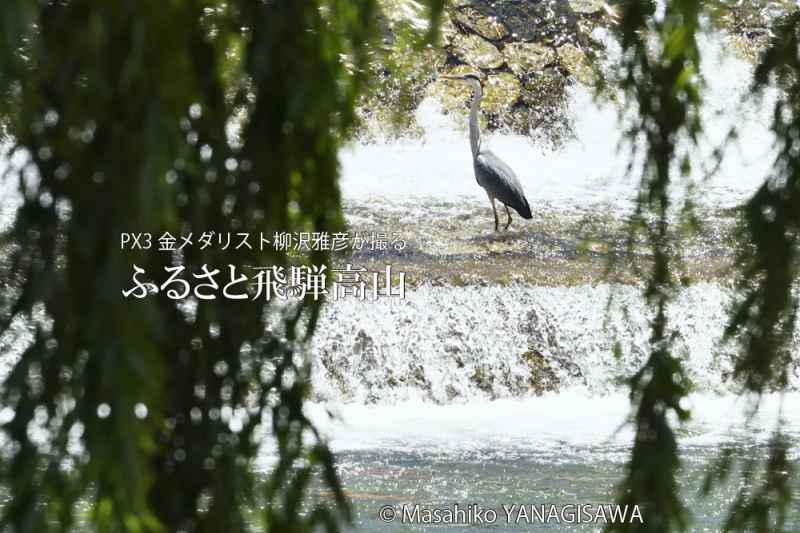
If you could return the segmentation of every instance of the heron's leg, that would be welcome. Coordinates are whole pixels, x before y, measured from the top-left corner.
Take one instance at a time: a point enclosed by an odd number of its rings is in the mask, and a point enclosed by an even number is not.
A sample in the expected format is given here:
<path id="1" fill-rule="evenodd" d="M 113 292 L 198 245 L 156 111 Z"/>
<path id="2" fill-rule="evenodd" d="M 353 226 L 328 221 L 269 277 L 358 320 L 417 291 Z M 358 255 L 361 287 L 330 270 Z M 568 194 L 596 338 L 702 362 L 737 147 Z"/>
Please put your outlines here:
<path id="1" fill-rule="evenodd" d="M 499 232 L 499 220 L 497 212 L 494 198 L 490 196 L 490 200 L 492 205 L 494 215 L 495 225 L 495 232 Z"/>
<path id="2" fill-rule="evenodd" d="M 509 226 L 511 225 L 512 219 L 510 211 L 507 205 L 504 204 L 505 210 L 507 214 L 508 218 L 507 222 L 505 226 L 504 230 L 508 230 Z"/>

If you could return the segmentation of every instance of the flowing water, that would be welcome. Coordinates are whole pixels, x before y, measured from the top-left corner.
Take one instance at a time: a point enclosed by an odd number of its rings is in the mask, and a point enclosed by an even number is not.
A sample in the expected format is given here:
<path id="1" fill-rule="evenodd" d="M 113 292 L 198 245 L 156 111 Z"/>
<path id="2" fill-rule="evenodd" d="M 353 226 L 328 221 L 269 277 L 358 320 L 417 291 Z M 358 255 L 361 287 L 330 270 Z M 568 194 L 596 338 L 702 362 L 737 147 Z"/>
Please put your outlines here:
<path id="1" fill-rule="evenodd" d="M 358 251 L 338 262 L 378 268 L 386 264 L 407 274 L 405 299 L 386 298 L 370 303 L 347 298 L 327 305 L 315 337 L 315 401 L 310 411 L 336 450 L 344 483 L 356 506 L 356 529 L 363 531 L 424 531 L 432 526 L 399 523 L 403 505 L 418 504 L 430 508 L 474 505 L 499 512 L 496 522 L 454 526 L 453 531 L 556 530 L 599 531 L 603 524 L 508 524 L 502 504 L 605 504 L 613 501 L 615 485 L 622 479 L 632 437 L 625 379 L 638 369 L 648 353 L 648 311 L 641 298 L 642 273 L 620 259 L 636 181 L 624 173 L 628 155 L 619 149 L 618 108 L 595 100 L 586 89 L 575 88 L 571 97 L 576 138 L 554 151 L 543 150 L 526 138 L 495 133 L 488 140 L 489 147 L 516 170 L 535 213 L 531 221 L 516 219 L 508 232 L 495 235 L 489 202 L 473 177 L 463 117 L 441 115 L 434 102 L 424 101 L 416 116 L 425 133 L 421 138 L 352 145 L 343 154 L 342 188 L 350 231 L 395 233 L 407 244 L 402 250 Z M 769 170 L 772 152 L 768 130 L 770 102 L 753 103 L 742 99 L 752 66 L 726 52 L 723 40 L 709 37 L 703 45 L 709 52 L 704 74 L 709 87 L 705 114 L 706 130 L 697 159 L 703 162 L 735 123 L 741 139 L 730 148 L 720 171 L 708 179 L 699 165 L 692 178 L 704 225 L 699 235 L 683 242 L 686 272 L 696 281 L 679 295 L 668 311 L 676 349 L 692 382 L 694 391 L 687 402 L 693 418 L 678 429 L 682 461 L 679 484 L 692 518 L 691 531 L 717 531 L 740 483 L 736 477 L 708 497 L 700 495 L 703 473 L 725 445 L 732 445 L 740 458 L 766 456 L 765 443 L 781 411 L 793 443 L 793 461 L 800 461 L 800 392 L 766 396 L 760 416 L 745 424 L 746 401 L 729 380 L 733 348 L 720 342 L 731 297 L 733 207 L 754 191 Z M 790 512 L 790 529 L 800 529 L 800 511 Z M 385 505 L 396 511 L 391 522 L 380 518 Z M 617 265 L 610 277 L 603 274 L 613 259 Z M 795 371 L 790 389 L 796 391 L 800 378 Z"/>
<path id="2" fill-rule="evenodd" d="M 428 100 L 416 111 L 423 137 L 353 144 L 342 153 L 342 188 L 349 231 L 394 234 L 406 244 L 401 250 L 358 250 L 335 261 L 378 270 L 387 264 L 407 275 L 405 297 L 362 302 L 351 298 L 326 304 L 314 340 L 314 397 L 308 411 L 335 449 L 344 485 L 354 504 L 356 531 L 427 531 L 430 526 L 401 523 L 400 516 L 378 515 L 387 506 L 397 513 L 408 504 L 452 509 L 456 505 L 497 511 L 495 522 L 455 526 L 449 531 L 494 531 L 538 529 L 596 531 L 603 524 L 508 524 L 502 505 L 599 505 L 613 502 L 615 485 L 622 479 L 632 439 L 625 379 L 640 367 L 648 353 L 649 313 L 641 298 L 642 274 L 621 256 L 636 180 L 625 173 L 628 155 L 619 149 L 618 107 L 597 100 L 579 86 L 572 92 L 571 113 L 576 137 L 557 150 L 544 150 L 527 138 L 497 133 L 483 140 L 516 171 L 532 206 L 533 220 L 516 219 L 508 232 L 495 234 L 490 206 L 474 177 L 463 116 L 445 116 Z M 735 123 L 741 139 L 730 148 L 719 171 L 707 180 L 700 165 L 692 176 L 704 225 L 699 234 L 682 242 L 686 271 L 696 282 L 679 295 L 668 311 L 676 349 L 694 386 L 686 405 L 693 417 L 677 429 L 682 460 L 679 484 L 692 518 L 691 531 L 717 531 L 740 483 L 736 477 L 706 498 L 700 495 L 703 473 L 724 446 L 732 445 L 739 459 L 765 457 L 767 440 L 780 411 L 792 443 L 791 458 L 800 471 L 800 378 L 795 370 L 786 396 L 766 395 L 759 416 L 745 423 L 747 403 L 730 380 L 732 347 L 720 343 L 731 293 L 731 209 L 753 192 L 767 173 L 772 159 L 768 128 L 770 103 L 742 101 L 752 66 L 726 52 L 723 40 L 714 37 L 703 44 L 708 59 L 704 72 L 709 88 L 705 112 L 706 130 L 697 158 L 710 164 L 708 155 Z M 16 199 L 2 190 L 1 228 L 12 220 Z M 266 472 L 273 459 L 266 448 L 257 467 Z M 791 510 L 789 529 L 800 530 L 800 511 Z M 794 484 L 794 499 L 800 502 L 800 485 Z M 605 276 L 610 261 L 617 267 Z"/>

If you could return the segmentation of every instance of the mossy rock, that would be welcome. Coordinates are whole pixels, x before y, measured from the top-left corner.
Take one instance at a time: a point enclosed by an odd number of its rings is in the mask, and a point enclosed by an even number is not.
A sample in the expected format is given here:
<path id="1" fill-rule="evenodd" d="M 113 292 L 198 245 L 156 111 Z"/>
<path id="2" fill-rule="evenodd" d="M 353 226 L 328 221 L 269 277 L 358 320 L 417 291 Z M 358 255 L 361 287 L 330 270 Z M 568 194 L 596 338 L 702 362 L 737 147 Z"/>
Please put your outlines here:
<path id="1" fill-rule="evenodd" d="M 570 36 L 575 35 L 578 16 L 567 6 L 566 2 L 524 2 L 517 0 L 473 0 L 469 5 L 485 15 L 495 17 L 507 27 L 515 40 L 543 42 L 561 36 Z"/>
<path id="2" fill-rule="evenodd" d="M 568 72 L 583 84 L 590 86 L 595 84 L 595 73 L 586 55 L 582 49 L 572 43 L 568 43 L 558 47 L 558 55 L 561 63 Z"/>
<path id="3" fill-rule="evenodd" d="M 565 90 L 566 82 L 565 78 L 554 68 L 546 68 L 528 79 L 524 85 L 525 93 L 524 98 L 527 103 L 532 106 L 537 107 L 549 105 L 553 105 L 557 99 L 563 95 Z"/>
<path id="4" fill-rule="evenodd" d="M 410 376 L 413 381 L 416 385 L 426 387 L 424 388 L 429 388 L 429 384 L 425 375 L 424 368 L 420 365 L 417 365 L 410 367 Z"/>
<path id="5" fill-rule="evenodd" d="M 463 113 L 465 104 L 469 99 L 471 95 L 471 90 L 467 84 L 456 80 L 450 80 L 439 77 L 426 88 L 426 95 L 434 98 L 441 103 L 442 109 L 448 113 L 455 112 Z M 459 65 L 443 72 L 443 74 L 450 75 L 460 75 L 469 72 L 476 72 L 475 68 L 468 65 Z"/>
<path id="6" fill-rule="evenodd" d="M 476 385 L 481 390 L 486 393 L 493 394 L 494 377 L 492 373 L 478 366 L 470 377 L 470 381 Z"/>
<path id="7" fill-rule="evenodd" d="M 536 43 L 519 42 L 507 44 L 503 50 L 503 54 L 512 72 L 518 76 L 528 76 L 540 71 L 546 66 L 554 62 L 556 58 L 555 52 L 552 48 Z"/>
<path id="8" fill-rule="evenodd" d="M 506 72 L 489 75 L 483 83 L 483 96 L 481 104 L 481 110 L 486 113 L 495 115 L 503 113 L 510 109 L 517 101 L 521 95 L 522 89 L 520 82 L 514 75 Z M 439 78 L 427 87 L 426 94 L 435 98 L 441 103 L 442 109 L 449 113 L 464 113 L 467 104 L 472 94 L 471 90 L 467 84 L 457 80 L 450 80 Z M 445 73 L 449 75 L 458 75 L 477 70 L 469 65 L 458 65 Z"/>
<path id="9" fill-rule="evenodd" d="M 455 12 L 454 19 L 463 27 L 468 29 L 486 39 L 493 40 L 499 40 L 503 39 L 509 35 L 509 31 L 507 27 L 494 16 L 487 15 L 470 7 L 466 7 Z"/>
<path id="10" fill-rule="evenodd" d="M 529 350 L 521 355 L 522 360 L 527 364 L 530 370 L 530 374 L 529 381 L 531 389 L 535 394 L 540 395 L 549 392 L 558 391 L 560 386 L 560 380 L 558 375 L 552 367 L 547 358 L 537 350 Z"/>
<path id="11" fill-rule="evenodd" d="M 481 69 L 496 69 L 500 67 L 505 63 L 505 59 L 499 50 L 491 43 L 477 35 L 473 35 L 457 34 L 452 40 L 452 52 L 465 63 Z"/>
<path id="12" fill-rule="evenodd" d="M 451 44 L 456 36 L 458 36 L 460 32 L 449 15 L 446 14 L 442 16 L 442 21 L 439 30 L 441 40 L 442 44 L 447 45 Z"/>
<path id="13" fill-rule="evenodd" d="M 727 38 L 728 49 L 733 51 L 734 55 L 743 60 L 751 64 L 755 64 L 763 51 L 769 45 L 769 39 L 766 35 L 751 37 L 743 35 L 732 35 Z"/>
<path id="14" fill-rule="evenodd" d="M 519 98 L 521 93 L 521 85 L 517 77 L 510 73 L 503 72 L 489 76 L 484 84 L 484 93 L 481 105 L 482 110 L 488 113 L 495 114 L 500 114 L 510 109 L 516 102 Z"/>
<path id="15" fill-rule="evenodd" d="M 598 12 L 604 8 L 605 4 L 604 0 L 569 0 L 569 5 L 575 13 L 586 14 L 590 14 Z"/>

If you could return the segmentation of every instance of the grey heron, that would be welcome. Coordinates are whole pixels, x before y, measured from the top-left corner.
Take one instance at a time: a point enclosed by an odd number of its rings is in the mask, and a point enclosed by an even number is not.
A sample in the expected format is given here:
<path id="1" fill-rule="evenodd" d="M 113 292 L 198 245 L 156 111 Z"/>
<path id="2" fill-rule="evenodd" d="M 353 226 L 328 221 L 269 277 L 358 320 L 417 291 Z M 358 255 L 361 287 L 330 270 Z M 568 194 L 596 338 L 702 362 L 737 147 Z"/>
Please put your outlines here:
<path id="1" fill-rule="evenodd" d="M 495 222 L 495 231 L 499 231 L 499 222 L 495 200 L 499 200 L 503 205 L 508 217 L 504 230 L 508 229 L 512 221 L 509 207 L 513 208 L 519 215 L 526 219 L 532 219 L 530 208 L 521 185 L 514 172 L 509 166 L 492 152 L 481 147 L 481 137 L 478 116 L 478 112 L 482 95 L 482 87 L 480 77 L 472 72 L 461 75 L 443 75 L 442 78 L 467 82 L 472 90 L 469 120 L 470 140 L 475 176 L 478 183 L 487 193 L 493 210 Z"/>

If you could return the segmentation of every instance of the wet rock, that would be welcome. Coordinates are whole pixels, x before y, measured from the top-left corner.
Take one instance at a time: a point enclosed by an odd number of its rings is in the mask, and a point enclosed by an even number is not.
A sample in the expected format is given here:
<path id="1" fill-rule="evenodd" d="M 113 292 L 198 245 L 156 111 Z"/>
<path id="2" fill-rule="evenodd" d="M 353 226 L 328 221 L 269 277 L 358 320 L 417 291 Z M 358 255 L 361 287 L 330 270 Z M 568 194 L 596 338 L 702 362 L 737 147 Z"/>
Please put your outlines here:
<path id="1" fill-rule="evenodd" d="M 348 386 L 349 381 L 352 371 L 349 358 L 343 354 L 342 346 L 339 342 L 334 342 L 328 347 L 323 349 L 320 355 L 320 359 L 326 375 L 331 383 L 345 396 L 350 393 Z"/>
<path id="2" fill-rule="evenodd" d="M 537 376 L 543 379 L 548 376 L 539 374 L 551 372 L 556 373 L 558 385 L 562 376 L 577 379 L 583 379 L 583 373 L 580 367 L 573 361 L 572 354 L 566 352 L 562 347 L 558 332 L 553 324 L 552 320 L 542 309 L 534 307 L 527 312 L 526 319 L 520 326 L 521 333 L 528 334 L 529 351 L 523 354 L 523 358 L 530 365 L 535 363 Z M 552 382 L 550 381 L 544 380 L 547 384 Z"/>
<path id="3" fill-rule="evenodd" d="M 535 350 L 529 350 L 521 355 L 522 360 L 527 364 L 530 370 L 529 383 L 531 391 L 537 395 L 559 390 L 560 380 L 558 375 L 544 355 Z"/>
<path id="4" fill-rule="evenodd" d="M 505 46 L 503 53 L 512 72 L 518 76 L 527 76 L 542 69 L 549 64 L 555 61 L 556 55 L 553 49 L 537 43 L 530 43 L 521 42 L 517 43 L 511 43 Z"/>
<path id="5" fill-rule="evenodd" d="M 594 72 L 582 50 L 594 50 L 599 45 L 590 37 L 595 28 L 608 22 L 608 17 L 593 15 L 597 11 L 609 11 L 607 4 L 598 0 L 453 0 L 443 16 L 440 28 L 442 57 L 422 58 L 418 52 L 400 46 L 402 39 L 387 47 L 391 52 L 389 60 L 377 65 L 380 83 L 360 108 L 359 113 L 368 129 L 378 126 L 384 130 L 390 124 L 391 134 L 402 135 L 404 131 L 421 132 L 414 120 L 414 110 L 426 96 L 435 96 L 445 112 L 464 112 L 464 105 L 470 94 L 466 85 L 436 81 L 436 74 L 449 70 L 456 64 L 465 64 L 467 69 L 482 72 L 485 77 L 482 125 L 485 129 L 507 128 L 517 133 L 534 136 L 536 140 L 555 147 L 570 137 L 572 125 L 563 104 L 565 83 L 550 83 L 553 72 L 566 81 L 574 77 L 583 83 L 592 84 Z M 386 32 L 395 33 L 393 22 L 397 17 L 413 25 L 418 18 L 414 0 L 380 0 L 391 9 Z M 546 77 L 540 77 L 540 72 L 552 69 Z M 567 47 L 559 55 L 557 49 L 569 43 Z M 430 65 L 430 69 L 421 69 L 421 64 Z"/>
<path id="6" fill-rule="evenodd" d="M 534 307 L 527 312 L 525 320 L 520 324 L 520 333 L 527 334 L 529 343 L 535 351 L 540 352 L 547 350 L 558 345 L 557 333 L 554 327 L 544 311 L 540 308 Z"/>
<path id="7" fill-rule="evenodd" d="M 535 2 L 519 0 L 474 0 L 471 5 L 478 11 L 489 16 L 494 16 L 505 24 L 515 40 L 534 41 L 540 42 L 559 39 L 575 33 L 577 17 L 562 0 L 539 0 Z"/>
<path id="8" fill-rule="evenodd" d="M 572 117 L 569 113 L 569 99 L 565 89 L 568 81 L 557 66 L 548 66 L 528 78 L 523 85 L 523 89 L 520 98 L 523 105 L 517 107 L 517 112 L 524 115 L 524 121 L 520 121 L 520 126 L 517 130 L 530 136 L 540 143 L 554 147 L 570 138 L 573 131 Z"/>
<path id="9" fill-rule="evenodd" d="M 386 380 L 386 384 L 390 387 L 395 387 L 399 386 L 400 382 L 396 377 L 390 374 Z"/>
<path id="10" fill-rule="evenodd" d="M 503 72 L 498 74 L 489 76 L 484 85 L 484 95 L 481 106 L 484 111 L 493 114 L 500 114 L 508 110 L 518 100 L 521 93 L 521 85 L 518 79 L 512 74 Z"/>
<path id="11" fill-rule="evenodd" d="M 728 47 L 739 58 L 752 64 L 756 63 L 764 49 L 769 45 L 769 38 L 765 35 L 758 35 L 753 37 L 749 37 L 742 35 L 730 35 L 727 40 Z"/>
<path id="12" fill-rule="evenodd" d="M 354 355 L 370 358 L 374 358 L 375 352 L 375 344 L 373 339 L 362 329 L 357 332 L 354 341 L 352 350 Z"/>
<path id="13" fill-rule="evenodd" d="M 443 15 L 442 19 L 442 23 L 440 27 L 440 33 L 442 40 L 445 45 L 451 44 L 456 36 L 459 35 L 459 31 L 449 16 Z"/>
<path id="14" fill-rule="evenodd" d="M 451 401 L 459 397 L 460 396 L 460 392 L 454 387 L 452 385 L 448 384 L 445 388 L 445 392 L 447 400 Z"/>
<path id="15" fill-rule="evenodd" d="M 595 78 L 594 73 L 586 55 L 579 47 L 571 43 L 567 43 L 558 48 L 558 55 L 562 65 L 580 82 L 586 85 L 593 85 Z"/>
<path id="16" fill-rule="evenodd" d="M 574 12 L 582 14 L 588 14 L 595 13 L 603 9 L 605 4 L 604 0 L 569 0 L 569 4 Z"/>
<path id="17" fill-rule="evenodd" d="M 514 105 L 521 95 L 522 89 L 520 82 L 514 75 L 506 72 L 489 75 L 483 83 L 483 96 L 481 104 L 481 110 L 489 114 L 500 114 L 506 112 Z M 442 109 L 449 113 L 465 113 L 467 105 L 472 94 L 471 90 L 467 84 L 459 81 L 444 79 L 440 78 L 431 84 L 426 91 L 427 95 L 434 97 L 441 103 Z M 475 69 L 467 65 L 459 65 L 448 71 L 447 74 L 454 75 L 463 74 L 467 72 L 474 72 Z"/>
<path id="18" fill-rule="evenodd" d="M 494 376 L 490 369 L 480 367 L 476 367 L 469 380 L 478 387 L 477 388 L 488 394 L 493 394 L 494 388 Z"/>
<path id="19" fill-rule="evenodd" d="M 500 67 L 505 63 L 505 59 L 498 49 L 494 45 L 477 35 L 469 35 L 459 34 L 453 38 L 453 53 L 464 62 L 475 67 L 482 69 L 495 69 Z"/>
<path id="20" fill-rule="evenodd" d="M 455 19 L 459 24 L 485 38 L 491 40 L 499 40 L 509 36 L 509 31 L 505 25 L 498 21 L 496 17 L 484 14 L 470 7 L 467 7 L 456 12 Z"/>
<path id="21" fill-rule="evenodd" d="M 769 29 L 775 18 L 782 14 L 789 13 L 797 9 L 797 0 L 742 0 L 742 1 L 719 6 L 717 13 L 720 19 L 734 35 L 740 35 L 750 39 L 758 39 L 769 34 Z"/>
<path id="22" fill-rule="evenodd" d="M 421 388 L 428 390 L 431 387 L 427 380 L 424 369 L 421 365 L 410 365 L 410 376 L 415 384 Z"/>
<path id="23" fill-rule="evenodd" d="M 430 84 L 426 90 L 426 96 L 430 96 L 439 101 L 444 111 L 448 112 L 464 112 L 464 106 L 472 94 L 467 84 L 458 81 L 439 78 Z M 445 72 L 448 75 L 457 75 L 475 71 L 476 70 L 468 65 L 459 65 Z"/>
<path id="24" fill-rule="evenodd" d="M 525 93 L 523 96 L 528 104 L 532 106 L 537 107 L 550 103 L 563 93 L 566 83 L 564 77 L 553 68 L 547 68 L 529 78 L 524 85 Z"/>

